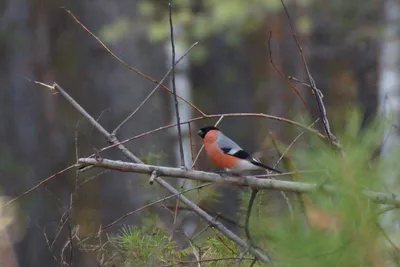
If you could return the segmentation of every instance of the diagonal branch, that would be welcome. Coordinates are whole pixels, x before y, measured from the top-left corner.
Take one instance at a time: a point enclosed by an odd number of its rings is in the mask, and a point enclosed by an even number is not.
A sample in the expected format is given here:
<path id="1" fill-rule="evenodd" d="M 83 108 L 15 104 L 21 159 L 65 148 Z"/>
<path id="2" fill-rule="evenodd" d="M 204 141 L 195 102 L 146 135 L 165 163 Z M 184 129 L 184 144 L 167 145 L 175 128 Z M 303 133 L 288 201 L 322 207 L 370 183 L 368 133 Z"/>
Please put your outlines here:
<path id="1" fill-rule="evenodd" d="M 130 172 L 150 174 L 154 171 L 157 171 L 162 176 L 174 178 L 183 178 L 205 182 L 226 183 L 241 186 L 247 186 L 256 189 L 268 189 L 284 191 L 288 191 L 302 193 L 307 193 L 314 192 L 318 190 L 322 190 L 331 193 L 339 192 L 337 188 L 331 185 L 286 181 L 270 179 L 261 179 L 250 176 L 241 177 L 235 176 L 222 176 L 216 173 L 191 170 L 183 170 L 179 168 L 142 164 L 137 164 L 128 162 L 103 159 L 99 161 L 93 158 L 80 158 L 78 161 L 78 167 L 92 166 L 110 169 L 125 172 Z M 376 192 L 367 190 L 363 190 L 364 195 L 376 203 L 400 205 L 400 194 Z M 270 175 L 266 177 L 272 177 L 277 175 Z"/>
<path id="2" fill-rule="evenodd" d="M 154 180 L 172 194 L 177 194 L 179 198 L 183 203 L 189 207 L 200 217 L 206 221 L 215 228 L 217 229 L 228 238 L 235 242 L 240 246 L 246 249 L 254 256 L 261 261 L 266 262 L 272 262 L 268 255 L 265 254 L 256 248 L 252 247 L 234 233 L 227 228 L 221 223 L 207 213 L 190 200 L 187 198 L 179 194 L 180 192 L 165 181 L 161 177 L 156 177 Z M 120 142 L 115 136 L 111 134 L 105 129 L 89 114 L 71 97 L 70 97 L 67 92 L 56 83 L 52 86 L 38 82 L 34 82 L 51 89 L 55 90 L 61 94 L 74 107 L 99 131 L 112 143 L 117 145 L 120 150 L 132 161 L 144 166 L 143 162 L 138 158 L 124 146 Z M 178 169 L 184 172 L 187 170 Z M 149 175 L 153 173 L 153 171 L 148 173 Z M 98 161 L 94 159 L 96 162 Z"/>

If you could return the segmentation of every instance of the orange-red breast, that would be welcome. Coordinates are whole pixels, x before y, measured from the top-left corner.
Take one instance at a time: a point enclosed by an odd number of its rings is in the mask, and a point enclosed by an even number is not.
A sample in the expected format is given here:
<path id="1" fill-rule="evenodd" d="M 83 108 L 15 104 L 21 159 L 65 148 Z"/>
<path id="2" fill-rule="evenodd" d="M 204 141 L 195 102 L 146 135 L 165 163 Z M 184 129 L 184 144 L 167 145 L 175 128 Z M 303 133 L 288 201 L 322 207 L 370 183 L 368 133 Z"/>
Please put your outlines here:
<path id="1" fill-rule="evenodd" d="M 198 132 L 198 135 L 202 138 L 205 149 L 208 156 L 213 163 L 217 166 L 226 170 L 230 172 L 237 173 L 241 173 L 245 171 L 255 170 L 262 168 L 279 173 L 282 173 L 273 168 L 263 164 L 257 159 L 251 156 L 248 152 L 244 151 L 241 147 L 232 140 L 226 136 L 217 128 L 213 126 L 202 127 Z"/>

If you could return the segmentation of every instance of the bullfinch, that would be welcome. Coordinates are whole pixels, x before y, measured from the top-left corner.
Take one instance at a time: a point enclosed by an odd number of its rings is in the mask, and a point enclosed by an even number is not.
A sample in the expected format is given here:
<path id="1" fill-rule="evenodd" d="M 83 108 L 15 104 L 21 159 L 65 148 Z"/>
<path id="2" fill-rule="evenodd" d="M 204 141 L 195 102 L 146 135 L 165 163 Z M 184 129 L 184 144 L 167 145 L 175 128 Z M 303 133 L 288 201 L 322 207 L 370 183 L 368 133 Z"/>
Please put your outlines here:
<path id="1" fill-rule="evenodd" d="M 273 168 L 263 164 L 257 159 L 251 156 L 248 152 L 244 151 L 241 147 L 232 140 L 226 136 L 217 128 L 213 126 L 202 127 L 198 132 L 198 135 L 201 137 L 207 154 L 211 161 L 217 166 L 224 169 L 229 172 L 237 174 L 247 171 L 261 169 L 261 168 L 276 172 L 277 173 L 282 173 Z"/>

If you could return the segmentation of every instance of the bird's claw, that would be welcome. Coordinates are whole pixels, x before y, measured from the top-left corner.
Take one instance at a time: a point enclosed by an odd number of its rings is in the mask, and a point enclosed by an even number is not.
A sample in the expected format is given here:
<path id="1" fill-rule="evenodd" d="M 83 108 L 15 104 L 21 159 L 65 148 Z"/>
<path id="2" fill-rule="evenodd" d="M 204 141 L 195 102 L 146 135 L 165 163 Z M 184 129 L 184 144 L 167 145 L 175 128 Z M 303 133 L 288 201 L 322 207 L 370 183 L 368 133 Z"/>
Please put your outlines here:
<path id="1" fill-rule="evenodd" d="M 180 168 L 181 170 L 188 171 L 189 170 L 185 165 L 181 165 Z"/>
<path id="2" fill-rule="evenodd" d="M 223 170 L 218 170 L 216 171 L 215 172 L 215 173 L 220 175 L 221 176 L 226 176 L 227 174 L 227 172 Z"/>
<path id="3" fill-rule="evenodd" d="M 221 176 L 229 176 L 242 177 L 241 175 L 237 173 L 231 172 L 224 170 L 218 170 L 214 172 L 218 174 Z"/>

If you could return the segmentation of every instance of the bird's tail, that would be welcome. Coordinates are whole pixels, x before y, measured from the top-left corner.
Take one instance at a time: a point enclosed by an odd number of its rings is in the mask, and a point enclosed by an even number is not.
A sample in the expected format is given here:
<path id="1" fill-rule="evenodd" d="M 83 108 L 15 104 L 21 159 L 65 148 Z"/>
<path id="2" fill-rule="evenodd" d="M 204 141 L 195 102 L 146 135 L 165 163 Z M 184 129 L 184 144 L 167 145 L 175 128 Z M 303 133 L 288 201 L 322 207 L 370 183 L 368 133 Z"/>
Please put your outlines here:
<path id="1" fill-rule="evenodd" d="M 251 162 L 253 164 L 259 167 L 261 167 L 268 170 L 281 174 L 282 172 L 277 170 L 273 168 L 263 164 L 260 162 L 256 160 L 252 159 Z"/>

